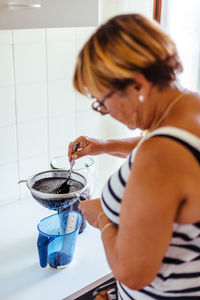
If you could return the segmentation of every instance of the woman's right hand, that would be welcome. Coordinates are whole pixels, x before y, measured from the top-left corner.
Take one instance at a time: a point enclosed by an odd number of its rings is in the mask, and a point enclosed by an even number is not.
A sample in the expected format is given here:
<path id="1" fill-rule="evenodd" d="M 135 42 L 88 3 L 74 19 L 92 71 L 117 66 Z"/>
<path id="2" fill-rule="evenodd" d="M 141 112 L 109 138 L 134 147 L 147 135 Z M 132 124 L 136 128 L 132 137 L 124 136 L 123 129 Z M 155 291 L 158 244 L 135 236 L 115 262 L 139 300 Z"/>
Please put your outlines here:
<path id="1" fill-rule="evenodd" d="M 96 139 L 85 136 L 81 136 L 69 144 L 68 149 L 68 156 L 70 163 L 73 158 L 75 160 L 83 156 L 88 155 L 96 155 L 104 153 L 104 149 L 107 142 L 108 141 L 104 140 Z M 76 152 L 72 153 L 72 151 L 74 144 L 75 144 L 78 143 L 79 145 Z"/>

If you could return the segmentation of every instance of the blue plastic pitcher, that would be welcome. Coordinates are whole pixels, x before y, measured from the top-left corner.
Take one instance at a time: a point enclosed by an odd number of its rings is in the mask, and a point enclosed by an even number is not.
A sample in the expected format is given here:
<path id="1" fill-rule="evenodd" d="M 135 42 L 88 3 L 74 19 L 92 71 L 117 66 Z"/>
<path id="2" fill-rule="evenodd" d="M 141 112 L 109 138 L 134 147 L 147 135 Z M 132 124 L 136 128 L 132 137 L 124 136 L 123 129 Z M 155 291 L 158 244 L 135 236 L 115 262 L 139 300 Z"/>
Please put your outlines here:
<path id="1" fill-rule="evenodd" d="M 51 267 L 58 268 L 65 267 L 72 261 L 77 237 L 81 223 L 82 219 L 81 215 L 75 211 L 65 211 L 50 216 L 40 221 L 37 227 L 39 232 L 37 244 L 39 256 L 40 265 L 43 269 L 48 263 Z"/>

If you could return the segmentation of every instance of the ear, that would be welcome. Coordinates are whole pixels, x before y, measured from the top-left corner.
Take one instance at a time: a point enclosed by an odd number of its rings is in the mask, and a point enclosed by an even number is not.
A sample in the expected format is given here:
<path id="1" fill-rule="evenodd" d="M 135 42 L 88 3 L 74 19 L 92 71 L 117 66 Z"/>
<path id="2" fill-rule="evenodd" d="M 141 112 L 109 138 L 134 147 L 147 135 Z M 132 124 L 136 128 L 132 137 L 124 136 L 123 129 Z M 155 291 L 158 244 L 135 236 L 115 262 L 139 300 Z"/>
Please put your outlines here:
<path id="1" fill-rule="evenodd" d="M 134 83 L 135 81 L 134 87 L 136 91 L 138 94 L 139 95 L 143 95 L 145 100 L 148 97 L 150 90 L 152 86 L 152 83 L 148 81 L 142 73 L 137 73 L 134 77 Z"/>

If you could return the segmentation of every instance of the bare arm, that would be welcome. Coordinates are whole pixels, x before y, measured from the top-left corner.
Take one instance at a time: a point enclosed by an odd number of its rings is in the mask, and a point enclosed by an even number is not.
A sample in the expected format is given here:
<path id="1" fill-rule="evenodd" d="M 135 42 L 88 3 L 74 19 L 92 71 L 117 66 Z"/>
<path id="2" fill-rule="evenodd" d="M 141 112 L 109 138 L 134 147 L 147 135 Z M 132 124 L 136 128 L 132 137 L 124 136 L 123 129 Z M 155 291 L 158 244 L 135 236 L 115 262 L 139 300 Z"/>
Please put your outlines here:
<path id="1" fill-rule="evenodd" d="M 149 141 L 149 145 L 145 145 L 137 154 L 126 188 L 122 203 L 120 217 L 120 225 L 118 230 L 113 225 L 102 234 L 103 241 L 108 260 L 115 277 L 130 288 L 138 290 L 151 283 L 156 276 L 161 262 L 169 245 L 172 233 L 172 225 L 175 219 L 181 199 L 183 199 L 182 191 L 181 168 L 182 158 L 172 158 L 174 151 L 170 152 L 169 147 L 170 142 L 164 141 L 159 150 L 159 143 L 154 144 L 154 141 Z M 100 221 L 100 228 L 106 224 L 107 220 L 102 218 Z M 169 153 L 173 154 L 170 157 Z"/>
<path id="2" fill-rule="evenodd" d="M 74 143 L 79 143 L 79 146 L 78 151 L 75 152 L 73 158 L 76 159 L 86 155 L 92 155 L 107 154 L 119 157 L 124 158 L 133 150 L 138 143 L 142 137 L 138 137 L 123 139 L 101 140 L 100 140 L 83 136 L 81 136 L 71 143 L 69 144 L 68 153 L 69 161 L 71 161 L 72 157 L 72 150 Z"/>
<path id="3" fill-rule="evenodd" d="M 169 245 L 172 233 L 172 225 L 182 198 L 183 200 L 182 189 L 183 183 L 181 179 L 183 159 L 179 153 L 175 155 L 176 150 L 170 147 L 170 142 L 165 140 L 163 143 L 152 141 L 148 141 L 138 150 L 125 191 L 121 206 L 120 219 L 120 224 L 118 228 L 115 226 L 110 226 L 103 232 L 102 237 L 108 261 L 115 277 L 130 288 L 138 290 L 151 283 L 156 276 L 161 262 Z M 110 220 L 104 215 L 100 218 L 99 225 L 101 230 Z M 89 212 L 89 209 L 85 207 L 87 214 L 87 219 L 90 220 L 90 215 L 94 216 L 94 214 Z M 84 205 L 91 205 L 91 200 L 86 203 L 81 203 L 84 212 Z"/>
<path id="4" fill-rule="evenodd" d="M 135 147 L 138 143 L 140 141 L 141 137 L 133 137 L 135 138 L 119 139 L 106 140 L 105 150 L 104 154 L 105 153 L 115 156 L 122 157 L 120 158 L 125 158 Z"/>

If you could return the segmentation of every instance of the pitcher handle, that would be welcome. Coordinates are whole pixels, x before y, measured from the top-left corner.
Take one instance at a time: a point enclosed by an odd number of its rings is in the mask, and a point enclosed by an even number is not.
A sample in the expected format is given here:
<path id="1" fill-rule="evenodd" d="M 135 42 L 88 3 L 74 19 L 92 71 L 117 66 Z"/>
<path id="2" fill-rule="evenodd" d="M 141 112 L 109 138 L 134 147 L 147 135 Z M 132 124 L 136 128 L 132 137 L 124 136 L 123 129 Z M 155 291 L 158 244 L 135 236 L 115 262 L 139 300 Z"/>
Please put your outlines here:
<path id="1" fill-rule="evenodd" d="M 54 239 L 53 237 L 49 237 L 45 235 L 41 234 L 39 234 L 37 243 L 39 258 L 40 262 L 40 266 L 43 268 L 45 268 L 47 266 L 48 260 L 48 246 L 50 242 Z"/>

